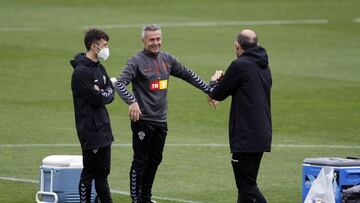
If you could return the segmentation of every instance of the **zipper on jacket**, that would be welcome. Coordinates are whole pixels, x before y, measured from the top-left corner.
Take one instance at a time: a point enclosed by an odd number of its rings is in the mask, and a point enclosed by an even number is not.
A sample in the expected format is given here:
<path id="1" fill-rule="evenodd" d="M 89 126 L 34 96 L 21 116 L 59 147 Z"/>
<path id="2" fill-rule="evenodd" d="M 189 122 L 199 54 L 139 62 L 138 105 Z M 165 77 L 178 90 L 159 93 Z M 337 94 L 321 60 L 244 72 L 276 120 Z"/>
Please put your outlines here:
<path id="1" fill-rule="evenodd" d="M 155 60 L 154 58 L 156 65 L 158 76 L 158 80 L 162 79 L 161 78 L 160 71 L 160 64 L 158 60 L 158 58 L 156 58 Z"/>

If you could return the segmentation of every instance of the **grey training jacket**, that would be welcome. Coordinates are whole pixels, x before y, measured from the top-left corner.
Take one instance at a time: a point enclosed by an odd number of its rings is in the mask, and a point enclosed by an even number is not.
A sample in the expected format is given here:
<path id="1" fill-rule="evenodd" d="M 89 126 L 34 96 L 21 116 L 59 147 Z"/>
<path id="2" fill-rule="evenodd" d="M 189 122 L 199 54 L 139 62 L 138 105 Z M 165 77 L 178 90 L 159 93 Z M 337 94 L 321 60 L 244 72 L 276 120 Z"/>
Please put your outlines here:
<path id="1" fill-rule="evenodd" d="M 138 102 L 142 114 L 140 119 L 158 122 L 166 122 L 167 108 L 167 92 L 169 81 L 169 76 L 171 75 L 180 78 L 184 80 L 206 93 L 209 91 L 210 86 L 192 71 L 180 63 L 169 53 L 161 51 L 156 56 L 145 50 L 139 52 L 129 59 L 125 67 L 115 83 L 115 88 L 122 99 L 129 105 L 135 102 Z M 125 87 L 131 82 L 132 84 L 133 96 Z"/>

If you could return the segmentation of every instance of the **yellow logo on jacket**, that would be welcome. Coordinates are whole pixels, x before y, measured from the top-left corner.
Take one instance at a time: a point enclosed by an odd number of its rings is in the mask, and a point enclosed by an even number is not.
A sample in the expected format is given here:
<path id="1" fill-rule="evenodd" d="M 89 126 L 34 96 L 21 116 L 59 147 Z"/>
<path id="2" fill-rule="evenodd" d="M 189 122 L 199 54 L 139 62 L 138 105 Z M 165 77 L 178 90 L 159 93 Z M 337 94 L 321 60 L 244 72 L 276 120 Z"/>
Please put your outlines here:
<path id="1" fill-rule="evenodd" d="M 168 80 L 161 80 L 157 81 L 154 81 L 150 83 L 150 90 L 154 91 L 167 89 L 168 85 Z"/>

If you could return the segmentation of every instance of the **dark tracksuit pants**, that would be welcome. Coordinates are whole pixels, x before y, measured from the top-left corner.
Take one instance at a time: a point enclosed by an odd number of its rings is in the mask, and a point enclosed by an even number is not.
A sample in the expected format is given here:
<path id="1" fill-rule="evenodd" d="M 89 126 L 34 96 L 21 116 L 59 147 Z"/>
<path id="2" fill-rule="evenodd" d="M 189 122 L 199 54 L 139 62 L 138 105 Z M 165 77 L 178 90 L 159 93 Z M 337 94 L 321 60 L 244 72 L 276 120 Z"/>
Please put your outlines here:
<path id="1" fill-rule="evenodd" d="M 265 203 L 267 202 L 263 195 L 260 191 L 257 186 L 257 177 L 260 165 L 261 160 L 264 152 L 259 152 L 257 153 L 232 153 L 232 164 L 238 190 L 238 198 L 237 203 Z"/>
<path id="2" fill-rule="evenodd" d="M 112 203 L 112 200 L 108 183 L 107 178 L 110 172 L 111 150 L 111 145 L 95 150 L 91 149 L 82 151 L 83 157 L 83 168 L 79 184 L 80 203 L 91 203 L 91 197 L 92 181 L 95 180 L 95 187 L 97 194 L 97 198 L 103 203 Z"/>
<path id="3" fill-rule="evenodd" d="M 132 201 L 135 203 L 149 203 L 151 200 L 151 193 L 152 187 L 156 173 L 158 167 L 162 160 L 162 155 L 164 147 L 166 137 L 167 133 L 167 122 L 156 122 L 150 121 L 140 120 L 136 122 L 131 122 L 131 126 L 133 134 L 132 141 L 134 154 L 132 164 L 130 171 L 130 190 Z"/>

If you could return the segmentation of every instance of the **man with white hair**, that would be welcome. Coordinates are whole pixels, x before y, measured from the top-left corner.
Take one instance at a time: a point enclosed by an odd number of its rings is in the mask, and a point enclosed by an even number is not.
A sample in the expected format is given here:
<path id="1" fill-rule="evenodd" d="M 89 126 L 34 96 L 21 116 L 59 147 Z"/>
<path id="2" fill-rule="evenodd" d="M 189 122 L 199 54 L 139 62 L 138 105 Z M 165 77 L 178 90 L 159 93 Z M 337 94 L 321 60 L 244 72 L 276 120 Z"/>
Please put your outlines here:
<path id="1" fill-rule="evenodd" d="M 127 64 L 115 83 L 115 86 L 120 96 L 129 106 L 129 114 L 133 135 L 132 139 L 134 155 L 130 173 L 130 191 L 133 202 L 140 203 L 147 203 L 151 202 L 151 190 L 157 169 L 162 159 L 162 155 L 167 134 L 167 93 L 170 75 L 180 78 L 206 93 L 207 93 L 210 86 L 206 83 L 192 71 L 177 61 L 177 59 L 169 53 L 161 51 L 162 39 L 162 32 L 158 25 L 149 24 L 144 26 L 142 32 L 141 37 L 144 47 L 144 49 L 136 54 L 128 60 Z M 133 94 L 127 91 L 126 87 L 131 81 Z M 210 104 L 217 105 L 216 101 L 210 100 Z"/>

